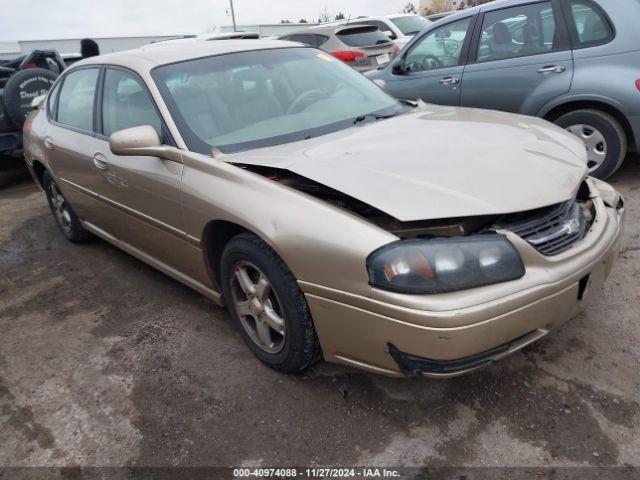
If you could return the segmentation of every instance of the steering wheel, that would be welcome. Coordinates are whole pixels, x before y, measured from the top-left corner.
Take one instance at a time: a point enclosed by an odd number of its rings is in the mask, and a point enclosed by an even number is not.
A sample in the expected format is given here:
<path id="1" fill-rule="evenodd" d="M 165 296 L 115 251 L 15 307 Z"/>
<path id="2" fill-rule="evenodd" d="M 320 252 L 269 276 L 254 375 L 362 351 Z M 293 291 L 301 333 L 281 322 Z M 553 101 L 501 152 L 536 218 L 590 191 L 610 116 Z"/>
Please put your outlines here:
<path id="1" fill-rule="evenodd" d="M 291 104 L 287 109 L 286 114 L 297 113 L 299 107 L 306 101 L 315 96 L 321 99 L 326 99 L 328 94 L 318 89 L 312 89 L 304 92 L 299 95 Z"/>
<path id="2" fill-rule="evenodd" d="M 444 64 L 443 63 L 440 59 L 433 55 L 425 55 L 422 59 L 422 63 L 424 71 L 425 70 L 430 70 L 439 68 L 443 68 Z"/>
<path id="3" fill-rule="evenodd" d="M 405 68 L 409 72 L 426 71 L 441 68 L 444 66 L 443 62 L 434 55 L 426 54 L 428 55 L 423 55 L 421 59 L 419 60 L 412 61 L 406 64 Z"/>

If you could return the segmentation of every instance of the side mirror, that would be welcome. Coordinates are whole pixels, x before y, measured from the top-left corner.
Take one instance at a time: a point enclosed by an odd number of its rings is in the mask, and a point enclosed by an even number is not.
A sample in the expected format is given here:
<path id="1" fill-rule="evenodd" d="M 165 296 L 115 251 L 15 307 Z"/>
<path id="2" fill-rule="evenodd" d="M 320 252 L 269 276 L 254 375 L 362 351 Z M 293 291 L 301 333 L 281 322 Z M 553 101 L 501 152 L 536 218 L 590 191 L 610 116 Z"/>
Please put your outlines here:
<path id="1" fill-rule="evenodd" d="M 395 60 L 392 65 L 392 73 L 396 75 L 404 75 L 405 71 L 403 65 L 403 60 L 404 59 L 400 58 L 396 60 Z"/>
<path id="2" fill-rule="evenodd" d="M 113 154 L 121 156 L 150 156 L 172 161 L 179 163 L 183 163 L 182 156 L 179 150 L 169 146 L 162 145 L 160 140 L 154 128 L 149 125 L 143 125 L 122 130 L 115 132 L 110 136 L 109 143 L 110 149 Z"/>
<path id="3" fill-rule="evenodd" d="M 397 39 L 397 35 L 391 31 L 389 30 L 384 31 L 382 32 L 387 35 L 391 40 L 395 40 Z"/>

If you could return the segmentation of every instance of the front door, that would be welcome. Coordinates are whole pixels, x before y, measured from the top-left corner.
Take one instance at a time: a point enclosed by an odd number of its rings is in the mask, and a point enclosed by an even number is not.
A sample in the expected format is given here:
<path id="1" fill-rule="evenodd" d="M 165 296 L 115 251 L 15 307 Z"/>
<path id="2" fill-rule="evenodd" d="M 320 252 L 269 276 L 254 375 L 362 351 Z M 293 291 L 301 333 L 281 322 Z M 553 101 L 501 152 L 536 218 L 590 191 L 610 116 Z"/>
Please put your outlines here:
<path id="1" fill-rule="evenodd" d="M 486 12 L 482 20 L 482 28 L 477 45 L 472 46 L 468 64 L 465 69 L 462 81 L 461 105 L 465 106 L 536 115 L 544 105 L 556 97 L 568 92 L 571 86 L 573 67 L 573 62 L 566 29 L 561 14 L 551 1 L 547 1 Z"/>
<path id="2" fill-rule="evenodd" d="M 460 98 L 460 87 L 468 43 L 474 17 L 468 17 L 443 26 L 429 32 L 414 43 L 400 61 L 400 69 L 391 73 L 386 86 L 387 91 L 395 97 L 405 99 L 421 99 L 426 102 L 444 105 L 459 106 Z"/>

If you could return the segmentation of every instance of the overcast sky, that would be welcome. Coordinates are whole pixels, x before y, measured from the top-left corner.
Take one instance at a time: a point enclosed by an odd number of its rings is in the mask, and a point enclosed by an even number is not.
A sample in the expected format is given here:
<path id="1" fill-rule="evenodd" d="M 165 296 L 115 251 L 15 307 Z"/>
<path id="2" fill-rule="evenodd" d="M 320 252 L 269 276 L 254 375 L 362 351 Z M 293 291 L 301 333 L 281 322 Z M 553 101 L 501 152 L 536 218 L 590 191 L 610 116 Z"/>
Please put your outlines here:
<path id="1" fill-rule="evenodd" d="M 0 0 L 0 40 L 7 41 L 42 39 L 117 36 L 135 36 L 203 33 L 212 27 L 231 24 L 231 17 L 227 14 L 228 0 L 22 0 Z M 282 18 L 297 22 L 301 17 L 311 21 L 316 19 L 325 6 L 332 16 L 341 10 L 346 16 L 373 15 L 400 12 L 408 0 L 234 0 L 237 24 L 279 23 Z"/>

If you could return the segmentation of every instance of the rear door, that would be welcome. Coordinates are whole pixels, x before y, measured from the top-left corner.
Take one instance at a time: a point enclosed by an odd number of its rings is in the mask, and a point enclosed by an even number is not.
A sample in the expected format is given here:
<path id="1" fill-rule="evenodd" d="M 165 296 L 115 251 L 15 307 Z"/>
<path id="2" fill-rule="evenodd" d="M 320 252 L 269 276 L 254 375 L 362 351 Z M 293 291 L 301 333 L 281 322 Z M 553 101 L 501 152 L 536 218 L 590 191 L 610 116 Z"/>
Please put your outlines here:
<path id="1" fill-rule="evenodd" d="M 542 1 L 534 3 L 489 11 L 480 15 L 467 65 L 464 72 L 462 83 L 461 105 L 534 115 L 548 102 L 570 90 L 573 72 L 573 63 L 567 29 L 559 5 L 554 1 Z"/>
<path id="2" fill-rule="evenodd" d="M 96 171 L 93 159 L 94 154 L 101 142 L 96 138 L 94 116 L 100 67 L 87 67 L 73 70 L 64 76 L 49 98 L 48 111 L 49 121 L 44 142 L 50 165 L 66 198 L 79 217 L 113 234 L 116 224 L 110 210 L 99 200 L 100 178 Z"/>
<path id="3" fill-rule="evenodd" d="M 399 69 L 391 72 L 386 88 L 394 97 L 406 99 L 421 99 L 426 102 L 445 105 L 458 105 L 460 101 L 460 85 L 474 21 L 475 17 L 471 16 L 442 26 L 428 32 L 406 49 L 400 61 Z"/>

